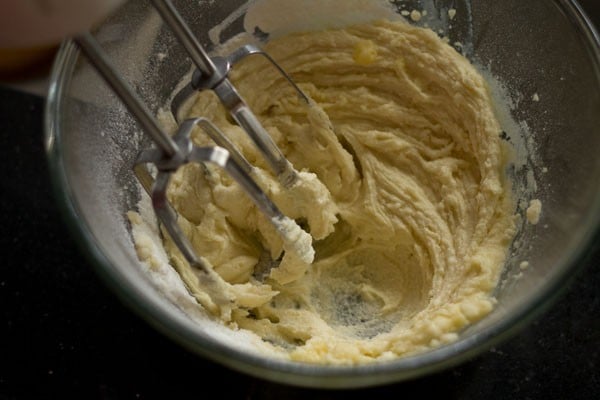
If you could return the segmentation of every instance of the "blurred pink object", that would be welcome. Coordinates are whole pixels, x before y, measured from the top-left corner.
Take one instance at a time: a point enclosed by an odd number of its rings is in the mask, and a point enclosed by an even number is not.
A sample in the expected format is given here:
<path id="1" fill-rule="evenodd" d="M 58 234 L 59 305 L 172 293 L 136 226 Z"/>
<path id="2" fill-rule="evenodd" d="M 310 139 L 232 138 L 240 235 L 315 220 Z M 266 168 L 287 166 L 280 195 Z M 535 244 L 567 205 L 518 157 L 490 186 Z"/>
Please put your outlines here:
<path id="1" fill-rule="evenodd" d="M 5 49 L 26 48 L 51 45 L 58 43 L 64 38 L 77 33 L 89 30 L 95 24 L 101 21 L 125 0 L 0 0 L 0 47 Z"/>

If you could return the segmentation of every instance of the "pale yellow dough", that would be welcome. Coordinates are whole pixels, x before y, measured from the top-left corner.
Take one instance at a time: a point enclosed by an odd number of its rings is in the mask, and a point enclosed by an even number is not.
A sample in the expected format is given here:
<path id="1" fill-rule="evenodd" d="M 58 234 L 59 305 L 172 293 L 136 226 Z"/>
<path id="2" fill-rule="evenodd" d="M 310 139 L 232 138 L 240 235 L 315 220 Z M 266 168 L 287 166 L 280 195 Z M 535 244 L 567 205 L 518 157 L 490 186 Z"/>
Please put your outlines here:
<path id="1" fill-rule="evenodd" d="M 236 67 L 232 80 L 270 134 L 301 175 L 300 184 L 287 191 L 280 186 L 247 136 L 232 122 L 212 92 L 200 93 L 188 115 L 208 117 L 228 135 L 256 168 L 254 177 L 287 216 L 298 221 L 311 233 L 316 256 L 312 265 L 304 264 L 289 251 L 262 283 L 252 276 L 262 253 L 277 261 L 283 253 L 282 239 L 231 177 L 212 167 L 190 165 L 178 171 L 169 189 L 169 197 L 180 214 L 180 224 L 199 254 L 205 258 L 223 280 L 222 288 L 233 303 L 214 304 L 197 277 L 170 241 L 164 244 L 171 261 L 198 302 L 235 329 L 251 330 L 271 344 L 274 352 L 286 354 L 290 359 L 316 363 L 350 364 L 389 359 L 418 352 L 454 340 L 461 329 L 485 316 L 495 305 L 490 293 L 497 283 L 515 229 L 511 188 L 504 174 L 507 161 L 491 96 L 485 80 L 466 59 L 428 30 L 400 22 L 383 21 L 336 30 L 298 34 L 271 40 L 265 47 L 312 100 L 307 106 L 273 68 L 261 58 L 251 58 Z M 209 144 L 209 140 L 199 131 L 193 134 L 197 144 Z M 139 253 L 146 254 L 143 243 L 137 242 Z"/>

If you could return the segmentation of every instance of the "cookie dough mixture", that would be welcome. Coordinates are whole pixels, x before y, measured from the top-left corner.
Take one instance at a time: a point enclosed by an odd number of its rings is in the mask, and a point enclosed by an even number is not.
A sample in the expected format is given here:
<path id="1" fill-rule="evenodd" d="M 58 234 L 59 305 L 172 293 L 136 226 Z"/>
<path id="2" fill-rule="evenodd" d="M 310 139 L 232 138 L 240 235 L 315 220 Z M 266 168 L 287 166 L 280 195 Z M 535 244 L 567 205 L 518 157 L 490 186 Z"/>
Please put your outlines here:
<path id="1" fill-rule="evenodd" d="M 234 329 L 252 331 L 277 355 L 312 363 L 352 364 L 388 359 L 419 352 L 456 339 L 461 329 L 487 315 L 495 304 L 490 292 L 495 288 L 515 229 L 511 188 L 505 174 L 507 159 L 487 82 L 467 60 L 430 30 L 412 26 L 402 21 L 383 21 L 340 29 L 294 34 L 271 40 L 265 47 L 311 99 L 307 105 L 272 67 L 260 57 L 251 57 L 236 67 L 232 80 L 289 160 L 301 174 L 299 184 L 288 190 L 282 188 L 246 134 L 233 123 L 212 91 L 199 94 L 187 114 L 209 118 L 234 141 L 256 169 L 254 178 L 286 215 L 295 220 L 313 237 L 314 262 L 308 266 L 284 251 L 281 239 L 239 186 L 221 170 L 190 164 L 176 173 L 169 190 L 169 198 L 180 214 L 180 224 L 196 249 L 223 280 L 221 288 L 233 303 L 216 303 L 207 296 L 198 272 L 189 267 L 170 240 L 163 242 L 170 261 L 199 305 Z M 151 265 L 158 265 L 151 243 L 138 233 L 136 243 L 139 256 Z M 135 236 L 143 222 L 136 213 L 130 213 Z M 200 130 L 193 134 L 196 144 L 212 144 Z"/>

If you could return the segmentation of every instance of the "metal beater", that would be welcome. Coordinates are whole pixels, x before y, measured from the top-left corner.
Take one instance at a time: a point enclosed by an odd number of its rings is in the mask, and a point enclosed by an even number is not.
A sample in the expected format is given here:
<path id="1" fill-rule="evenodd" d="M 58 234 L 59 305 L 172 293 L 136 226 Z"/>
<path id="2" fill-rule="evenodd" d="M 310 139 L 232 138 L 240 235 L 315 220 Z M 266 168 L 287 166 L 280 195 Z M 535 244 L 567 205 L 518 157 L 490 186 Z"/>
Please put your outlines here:
<path id="1" fill-rule="evenodd" d="M 153 207 L 158 218 L 172 239 L 191 266 L 198 268 L 208 274 L 213 273 L 205 261 L 197 255 L 178 225 L 176 212 L 168 202 L 166 191 L 172 174 L 181 166 L 191 162 L 212 163 L 222 168 L 239 183 L 264 215 L 268 217 L 287 245 L 306 263 L 313 262 L 312 238 L 293 221 L 282 213 L 251 177 L 253 167 L 218 128 L 204 117 L 184 120 L 173 137 L 169 136 L 161 127 L 142 101 L 116 71 L 92 35 L 88 33 L 73 38 L 75 42 L 99 73 L 120 98 L 153 141 L 156 147 L 140 153 L 134 168 L 135 174 L 146 191 L 151 196 Z M 152 4 L 186 50 L 197 68 L 190 83 L 174 97 L 172 108 L 175 117 L 182 103 L 197 90 L 213 90 L 234 119 L 248 134 L 265 158 L 280 182 L 286 188 L 293 186 L 298 179 L 298 175 L 289 161 L 285 157 L 236 90 L 228 78 L 228 74 L 233 64 L 250 54 L 263 54 L 293 86 L 300 96 L 308 102 L 307 98 L 275 61 L 255 46 L 244 46 L 227 57 L 210 57 L 169 0 L 151 0 Z M 190 135 L 195 126 L 199 127 L 218 145 L 209 147 L 198 147 L 191 142 Z M 157 172 L 155 177 L 150 173 L 149 165 L 155 165 Z"/>

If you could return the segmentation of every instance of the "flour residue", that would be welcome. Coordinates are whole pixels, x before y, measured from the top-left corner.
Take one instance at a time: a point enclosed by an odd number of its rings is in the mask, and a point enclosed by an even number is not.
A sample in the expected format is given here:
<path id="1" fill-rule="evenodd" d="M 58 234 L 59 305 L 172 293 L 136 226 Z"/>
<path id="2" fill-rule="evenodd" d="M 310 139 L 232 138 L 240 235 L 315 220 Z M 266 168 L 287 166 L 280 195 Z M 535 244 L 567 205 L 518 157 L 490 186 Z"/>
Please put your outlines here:
<path id="1" fill-rule="evenodd" d="M 287 269 L 285 263 L 276 268 L 265 285 L 256 281 L 252 274 L 266 247 L 274 260 L 281 256 L 283 244 L 243 199 L 243 193 L 218 176 L 189 167 L 174 180 L 178 188 L 171 193 L 185 231 L 228 283 L 242 306 L 232 311 L 230 325 L 263 340 L 275 355 L 308 362 L 359 363 L 411 354 L 455 340 L 460 329 L 491 312 L 495 300 L 489 295 L 499 275 L 513 231 L 513 211 L 508 183 L 499 174 L 505 161 L 524 171 L 531 161 L 526 154 L 531 145 L 522 139 L 526 127 L 512 119 L 510 95 L 499 81 L 477 66 L 485 81 L 458 54 L 429 32 L 417 32 L 381 20 L 398 21 L 404 13 L 408 22 L 430 23 L 434 2 L 425 1 L 421 10 L 392 8 L 388 1 L 291 1 L 259 0 L 245 4 L 210 33 L 215 44 L 224 28 L 244 15 L 245 32 L 233 41 L 249 40 L 258 29 L 271 40 L 298 31 L 307 35 L 269 47 L 285 69 L 297 77 L 303 89 L 321 104 L 307 111 L 304 104 L 296 104 L 277 83 L 268 80 L 260 64 L 242 64 L 236 74 L 243 77 L 238 84 L 286 154 L 296 164 L 317 174 L 329 190 L 323 204 L 334 204 L 341 218 L 329 218 L 322 226 L 315 262 L 306 268 Z M 371 66 L 395 69 L 404 83 L 394 91 L 417 97 L 430 88 L 424 82 L 444 85 L 412 49 L 391 51 L 398 56 L 392 68 L 382 57 L 390 52 L 381 36 L 395 30 L 433 47 L 446 67 L 437 74 L 464 69 L 474 87 L 464 92 L 460 86 L 451 86 L 461 100 L 476 93 L 477 112 L 473 113 L 468 100 L 461 115 L 485 115 L 485 133 L 474 141 L 483 155 L 454 162 L 453 146 L 471 148 L 453 119 L 445 120 L 454 138 L 438 137 L 427 119 L 420 119 L 418 111 L 386 104 L 386 91 L 395 81 L 382 88 L 364 72 Z M 232 136 L 258 166 L 261 162 L 238 129 L 229 123 L 209 97 L 202 95 L 189 110 L 209 116 Z M 367 108 L 371 107 L 376 118 L 393 127 L 400 112 L 407 112 L 403 119 L 412 133 L 396 142 L 394 135 L 369 123 Z M 299 203 L 269 183 L 266 190 L 291 218 L 303 218 L 310 207 L 295 211 Z M 471 180 L 479 174 L 465 167 L 479 158 L 489 157 L 491 163 L 477 166 L 489 176 L 476 199 Z M 336 32 L 322 40 L 313 34 L 323 28 L 336 29 L 358 23 L 353 33 Z M 442 102 L 431 92 L 431 108 L 452 115 L 454 101 Z M 443 22 L 434 32 L 438 37 L 457 15 L 453 8 L 441 14 Z M 407 179 L 394 177 L 396 163 L 416 168 Z M 426 125 L 431 149 L 422 148 L 417 130 Z M 211 194 L 197 204 L 199 194 L 188 187 L 213 187 Z M 344 79 L 355 95 L 335 92 L 337 79 Z M 312 236 L 317 235 L 318 215 L 305 221 Z M 334 75 L 340 65 L 348 71 L 362 71 L 355 77 Z M 485 209 L 482 198 L 499 207 L 496 213 Z M 534 175 L 527 174 L 527 187 L 535 189 Z M 370 135 L 359 135 L 352 118 Z M 457 48 L 470 48 L 471 43 L 454 41 Z M 384 155 L 393 146 L 396 162 Z M 364 206 L 360 201 L 364 189 L 370 197 Z M 364 95 L 369 100 L 345 108 Z M 466 202 L 479 214 L 475 217 L 468 213 Z M 182 259 L 174 259 L 182 271 L 187 271 Z M 405 54 L 422 63 L 405 63 Z M 485 245 L 471 250 L 469 240 Z M 325 49 L 323 54 L 314 51 L 316 42 Z M 461 287 L 464 276 L 477 277 Z M 277 116 L 285 109 L 294 117 Z M 261 233 L 249 241 L 245 240 L 257 230 Z M 395 263 L 400 259 L 405 260 L 402 270 Z M 320 74 L 310 76 L 315 64 Z M 336 64 L 323 59 L 337 56 Z M 434 179 L 437 184 L 418 186 Z M 216 50 L 230 49 L 229 42 Z M 194 281 L 186 281 L 187 288 L 194 287 Z M 153 254 L 142 247 L 141 255 Z M 432 203 L 430 195 L 443 200 Z M 458 175 L 466 178 L 465 182 L 456 181 Z M 444 222 L 445 215 L 458 215 Z M 356 234 L 365 227 L 367 235 Z M 303 56 L 312 61 L 304 66 Z M 422 150 L 427 161 L 419 159 Z M 365 81 L 355 88 L 359 78 Z M 511 147 L 513 154 L 504 154 Z"/>

